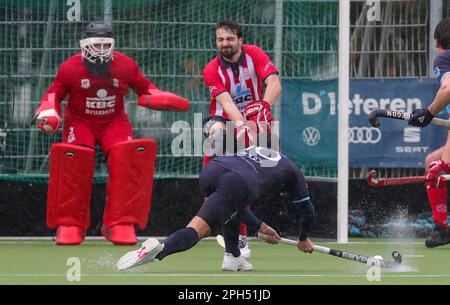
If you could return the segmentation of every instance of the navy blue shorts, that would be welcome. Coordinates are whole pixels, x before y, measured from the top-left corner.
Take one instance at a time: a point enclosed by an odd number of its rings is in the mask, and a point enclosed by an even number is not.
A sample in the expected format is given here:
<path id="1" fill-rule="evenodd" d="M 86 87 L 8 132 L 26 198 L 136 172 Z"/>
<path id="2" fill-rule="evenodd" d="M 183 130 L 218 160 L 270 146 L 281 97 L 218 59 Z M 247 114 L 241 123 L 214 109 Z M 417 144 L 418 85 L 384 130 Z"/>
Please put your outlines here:
<path id="1" fill-rule="evenodd" d="M 210 227 L 213 230 L 220 226 L 229 222 L 229 221 L 240 217 L 240 211 L 247 206 L 248 202 L 249 193 L 247 185 L 243 179 L 239 175 L 211 162 L 203 171 L 200 176 L 200 189 L 204 196 L 208 197 L 196 215 L 202 218 Z"/>

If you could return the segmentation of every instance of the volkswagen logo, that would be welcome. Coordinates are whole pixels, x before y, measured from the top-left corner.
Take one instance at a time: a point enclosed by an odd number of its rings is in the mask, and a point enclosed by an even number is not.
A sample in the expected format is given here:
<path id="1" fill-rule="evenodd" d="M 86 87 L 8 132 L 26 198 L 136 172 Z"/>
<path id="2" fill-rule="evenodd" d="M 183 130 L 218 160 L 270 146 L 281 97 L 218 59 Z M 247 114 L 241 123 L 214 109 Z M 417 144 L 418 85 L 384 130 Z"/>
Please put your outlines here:
<path id="1" fill-rule="evenodd" d="M 320 140 L 320 134 L 319 130 L 313 127 L 307 127 L 302 133 L 302 138 L 305 143 L 309 146 L 313 146 L 317 144 Z"/>
<path id="2" fill-rule="evenodd" d="M 351 127 L 347 130 L 349 130 L 349 143 L 360 144 L 369 144 L 367 143 L 374 144 L 380 142 L 381 138 L 381 132 L 378 128 L 370 127 Z"/>

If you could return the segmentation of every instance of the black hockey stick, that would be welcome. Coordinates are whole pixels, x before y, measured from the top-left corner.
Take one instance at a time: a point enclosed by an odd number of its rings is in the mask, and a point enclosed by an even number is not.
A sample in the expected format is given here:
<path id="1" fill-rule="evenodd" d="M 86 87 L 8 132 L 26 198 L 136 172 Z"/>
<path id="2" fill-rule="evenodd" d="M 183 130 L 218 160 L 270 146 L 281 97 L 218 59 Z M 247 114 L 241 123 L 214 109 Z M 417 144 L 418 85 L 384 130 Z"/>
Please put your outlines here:
<path id="1" fill-rule="evenodd" d="M 401 120 L 409 120 L 411 116 L 411 114 L 407 112 L 389 110 L 381 109 L 376 109 L 378 110 L 373 110 L 369 115 L 369 123 L 374 127 L 380 127 L 380 123 L 378 119 L 378 117 L 383 117 Z M 433 118 L 431 122 L 431 124 L 441 126 L 450 127 L 450 120 L 448 120 L 437 118 Z"/>
<path id="2" fill-rule="evenodd" d="M 40 114 L 35 114 L 31 121 L 30 120 L 30 125 L 33 125 L 41 123 L 46 123 L 46 120 L 44 119 L 38 119 L 38 115 Z"/>

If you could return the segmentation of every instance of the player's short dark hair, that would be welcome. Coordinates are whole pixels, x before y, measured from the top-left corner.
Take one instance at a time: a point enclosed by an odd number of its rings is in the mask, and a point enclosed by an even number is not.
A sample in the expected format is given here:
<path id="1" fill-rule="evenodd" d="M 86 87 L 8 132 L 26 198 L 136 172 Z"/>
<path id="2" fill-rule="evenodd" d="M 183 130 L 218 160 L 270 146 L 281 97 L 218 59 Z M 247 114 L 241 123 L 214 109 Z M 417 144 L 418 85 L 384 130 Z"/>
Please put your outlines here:
<path id="1" fill-rule="evenodd" d="M 438 42 L 442 49 L 446 49 L 444 50 L 450 49 L 450 17 L 446 17 L 441 21 L 439 23 L 436 27 L 434 33 L 434 39 Z"/>
<path id="2" fill-rule="evenodd" d="M 243 35 L 242 29 L 240 25 L 236 22 L 229 20 L 222 20 L 215 25 L 214 29 L 214 33 L 216 33 L 217 30 L 223 28 L 232 32 L 237 35 L 238 38 L 241 38 Z"/>

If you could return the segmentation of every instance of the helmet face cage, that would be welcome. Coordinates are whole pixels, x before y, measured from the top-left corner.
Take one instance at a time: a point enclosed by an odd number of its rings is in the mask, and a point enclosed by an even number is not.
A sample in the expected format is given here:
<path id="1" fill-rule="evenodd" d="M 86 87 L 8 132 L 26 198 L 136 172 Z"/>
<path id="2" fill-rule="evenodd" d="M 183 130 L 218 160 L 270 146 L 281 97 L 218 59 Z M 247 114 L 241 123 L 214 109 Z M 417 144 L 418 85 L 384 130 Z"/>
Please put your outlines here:
<path id="1" fill-rule="evenodd" d="M 91 37 L 80 40 L 80 44 L 82 53 L 82 57 L 90 62 L 95 63 L 101 63 L 101 64 L 110 62 L 112 59 L 113 51 L 115 42 L 114 38 L 108 37 Z"/>

